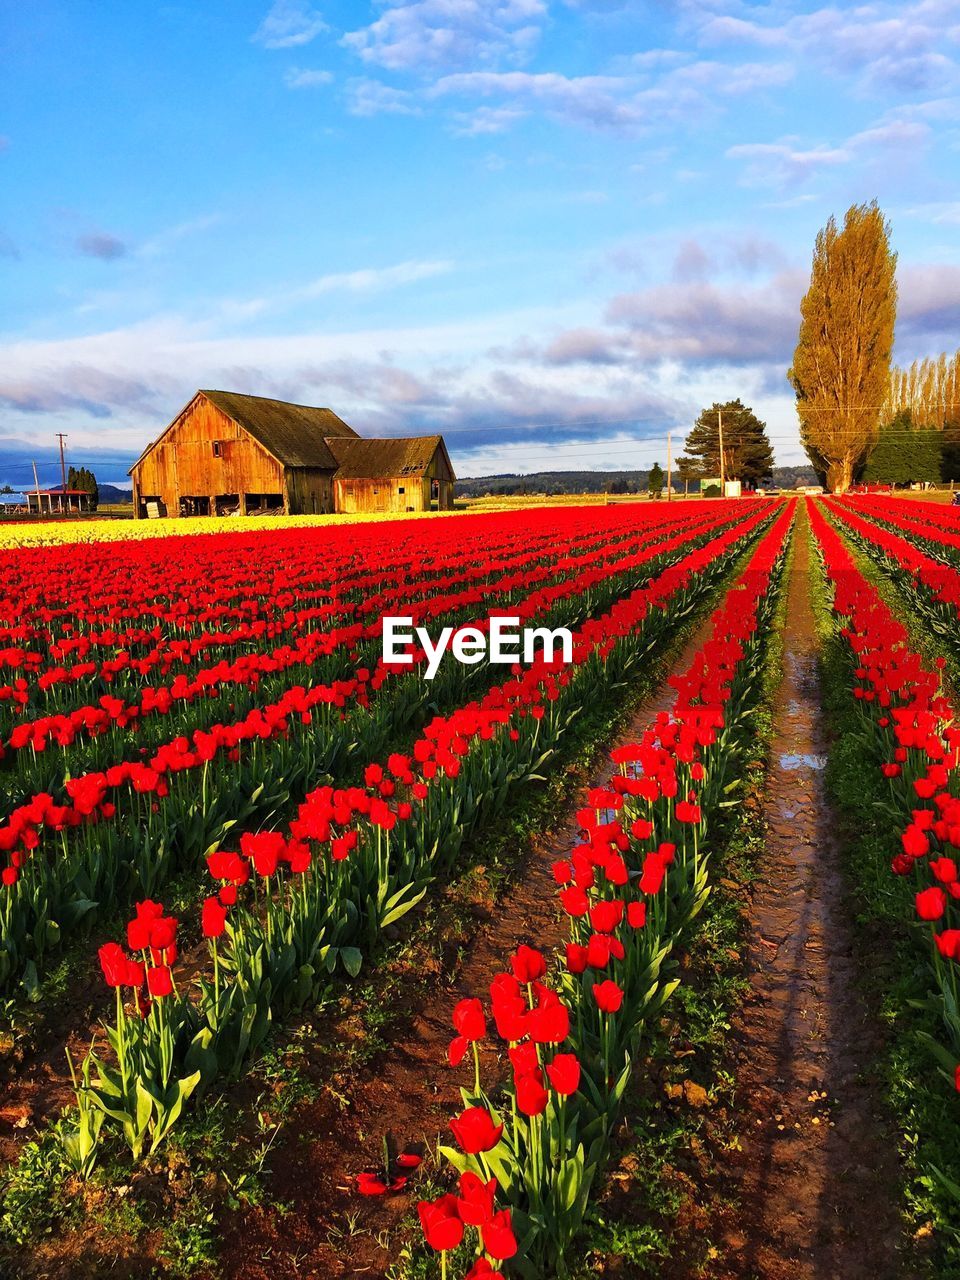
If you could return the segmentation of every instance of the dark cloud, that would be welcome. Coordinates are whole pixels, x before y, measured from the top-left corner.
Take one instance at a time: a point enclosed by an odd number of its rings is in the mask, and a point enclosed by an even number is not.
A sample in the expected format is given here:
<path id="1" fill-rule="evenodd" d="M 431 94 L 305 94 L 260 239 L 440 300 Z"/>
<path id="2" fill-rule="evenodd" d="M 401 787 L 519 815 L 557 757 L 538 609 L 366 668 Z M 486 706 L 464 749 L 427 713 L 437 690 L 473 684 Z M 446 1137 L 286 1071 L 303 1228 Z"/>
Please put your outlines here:
<path id="1" fill-rule="evenodd" d="M 42 487 L 51 486 L 61 482 L 59 449 L 40 446 L 17 437 L 7 437 L 0 431 L 0 486 L 8 484 L 17 492 L 24 492 L 34 486 L 33 463 L 37 464 L 38 478 Z M 93 469 L 101 481 L 129 485 L 126 473 L 136 460 L 136 452 L 108 447 L 74 447 L 68 436 L 68 465 L 83 465 Z"/>
<path id="2" fill-rule="evenodd" d="M 711 274 L 713 263 L 703 246 L 693 239 L 688 239 L 681 244 L 674 259 L 673 268 L 673 279 L 679 282 L 686 282 L 705 279 Z"/>
<path id="3" fill-rule="evenodd" d="M 105 261 L 111 261 L 125 256 L 129 247 L 119 238 L 111 234 L 103 232 L 90 232 L 79 235 L 76 239 L 75 246 L 78 252 L 85 256 L 96 258 Z"/>
<path id="4" fill-rule="evenodd" d="M 902 266 L 898 272 L 899 298 L 897 325 L 898 345 L 902 351 L 906 343 L 912 343 L 924 349 L 912 354 L 924 354 L 933 350 L 955 350 L 960 332 L 960 266 L 932 265 Z"/>
<path id="5" fill-rule="evenodd" d="M 146 381 L 114 374 L 94 367 L 74 364 L 31 378 L 0 377 L 0 404 L 30 414 L 45 414 L 77 409 L 99 419 L 111 418 L 119 411 L 160 412 L 175 385 L 169 380 Z"/>

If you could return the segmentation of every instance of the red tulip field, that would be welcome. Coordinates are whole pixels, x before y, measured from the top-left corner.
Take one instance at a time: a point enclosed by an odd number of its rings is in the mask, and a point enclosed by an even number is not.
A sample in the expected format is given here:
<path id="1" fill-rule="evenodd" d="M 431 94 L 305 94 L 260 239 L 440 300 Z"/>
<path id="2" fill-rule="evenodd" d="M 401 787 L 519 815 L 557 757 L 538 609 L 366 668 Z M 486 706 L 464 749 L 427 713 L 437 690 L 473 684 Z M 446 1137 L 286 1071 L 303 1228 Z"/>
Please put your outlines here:
<path id="1" fill-rule="evenodd" d="M 394 1280 L 627 1276 L 844 1280 L 960 1276 L 960 508 L 881 495 L 533 507 L 490 513 L 0 549 L 0 1157 L 0 1273 L 28 1277 L 390 1277 Z M 490 657 L 505 618 L 536 634 L 564 633 L 568 650 Z M 386 618 L 406 623 L 402 654 L 385 652 Z"/>

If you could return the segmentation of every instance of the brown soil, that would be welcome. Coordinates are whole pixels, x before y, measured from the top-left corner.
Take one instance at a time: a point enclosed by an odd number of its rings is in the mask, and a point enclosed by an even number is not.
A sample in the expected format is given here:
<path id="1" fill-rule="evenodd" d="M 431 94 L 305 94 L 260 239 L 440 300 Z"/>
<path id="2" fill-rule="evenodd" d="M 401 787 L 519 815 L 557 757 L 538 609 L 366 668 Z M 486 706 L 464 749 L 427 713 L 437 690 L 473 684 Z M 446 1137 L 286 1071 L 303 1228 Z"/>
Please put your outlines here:
<path id="1" fill-rule="evenodd" d="M 773 751 L 764 810 L 768 829 L 761 871 L 750 908 L 749 993 L 732 1037 L 742 1130 L 742 1153 L 730 1175 L 740 1184 L 740 1209 L 723 1242 L 729 1252 L 715 1274 L 749 1280 L 903 1280 L 907 1273 L 899 1257 L 897 1142 L 886 1130 L 877 1085 L 870 1074 L 880 1043 L 880 1032 L 858 989 L 849 901 L 823 771 L 827 751 L 817 661 L 817 641 L 809 585 L 809 545 L 801 529 L 789 590 L 784 656 L 785 677 L 775 702 Z"/>
<path id="2" fill-rule="evenodd" d="M 563 940 L 551 865 L 579 842 L 575 813 L 585 802 L 587 789 L 607 783 L 614 769 L 605 752 L 602 762 L 578 790 L 546 840 L 533 844 L 518 880 L 497 907 L 493 920 L 478 931 L 452 985 L 437 990 L 430 1007 L 419 1009 L 391 1039 L 391 1048 L 348 1084 L 348 1106 L 328 1095 L 296 1115 L 297 1136 L 286 1139 L 270 1158 L 270 1193 L 290 1209 L 281 1216 L 273 1205 L 251 1209 L 222 1224 L 224 1239 L 218 1275 L 231 1280 L 270 1280 L 278 1275 L 324 1280 L 353 1276 L 384 1277 L 387 1266 L 397 1258 L 402 1238 L 398 1225 L 417 1199 L 415 1178 L 409 1192 L 374 1201 L 357 1196 L 352 1179 L 360 1170 L 379 1167 L 384 1134 L 398 1151 L 449 1140 L 448 1121 L 460 1107 L 459 1085 L 468 1082 L 469 1064 L 454 1072 L 446 1066 L 446 1050 L 453 1033 L 449 1017 L 457 1000 L 469 995 L 485 996 L 492 976 L 503 969 L 511 950 L 523 942 L 547 950 Z M 635 740 L 659 711 L 672 705 L 675 691 L 665 683 L 633 713 L 611 747 Z M 706 637 L 710 623 L 704 622 L 694 633 L 675 667 L 684 670 Z M 482 1065 L 488 1086 L 497 1065 L 491 1059 Z"/>

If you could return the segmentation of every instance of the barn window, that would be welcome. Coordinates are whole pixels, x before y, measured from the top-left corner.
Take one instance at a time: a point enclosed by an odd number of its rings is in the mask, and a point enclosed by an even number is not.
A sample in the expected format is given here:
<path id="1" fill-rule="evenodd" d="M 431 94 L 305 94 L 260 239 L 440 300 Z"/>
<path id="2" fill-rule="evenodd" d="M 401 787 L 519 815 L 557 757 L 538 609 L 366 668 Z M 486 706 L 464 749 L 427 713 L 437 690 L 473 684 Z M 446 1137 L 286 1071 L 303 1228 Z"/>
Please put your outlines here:
<path id="1" fill-rule="evenodd" d="M 212 446 L 213 452 L 213 456 L 219 458 L 222 456 L 222 443 L 218 440 L 214 440 Z"/>
<path id="2" fill-rule="evenodd" d="M 404 494 L 405 492 L 405 487 L 403 486 L 399 486 L 398 489 L 398 494 Z"/>

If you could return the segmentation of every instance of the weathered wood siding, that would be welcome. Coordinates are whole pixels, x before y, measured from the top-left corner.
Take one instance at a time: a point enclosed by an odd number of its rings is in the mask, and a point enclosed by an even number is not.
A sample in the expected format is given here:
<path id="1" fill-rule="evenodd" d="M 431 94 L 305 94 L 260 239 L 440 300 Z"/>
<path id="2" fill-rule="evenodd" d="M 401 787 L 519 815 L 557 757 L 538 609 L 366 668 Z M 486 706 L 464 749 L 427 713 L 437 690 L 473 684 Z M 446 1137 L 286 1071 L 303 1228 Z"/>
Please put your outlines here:
<path id="1" fill-rule="evenodd" d="M 452 475 L 442 450 L 438 449 L 425 473 L 412 475 L 372 478 L 362 477 L 334 478 L 334 492 L 335 510 L 347 514 L 362 512 L 389 512 L 428 511 L 432 509 L 448 510 L 453 508 L 454 486 Z M 437 491 L 435 496 L 433 481 L 437 481 Z"/>
<path id="2" fill-rule="evenodd" d="M 205 498 L 213 502 L 217 496 L 248 494 L 284 494 L 284 469 L 258 442 L 203 396 L 196 398 L 134 470 L 135 513 L 139 515 L 141 502 L 148 498 L 160 498 L 170 516 L 179 516 L 181 498 Z"/>
<path id="3" fill-rule="evenodd" d="M 286 473 L 286 491 L 287 509 L 290 514 L 328 514 L 334 511 L 334 500 L 332 472 L 309 468 L 287 468 Z"/>
<path id="4" fill-rule="evenodd" d="M 336 511 L 346 514 L 361 512 L 405 512 L 409 510 L 422 510 L 422 484 L 417 476 L 403 480 L 391 477 L 373 479 L 363 478 L 334 479 Z"/>

